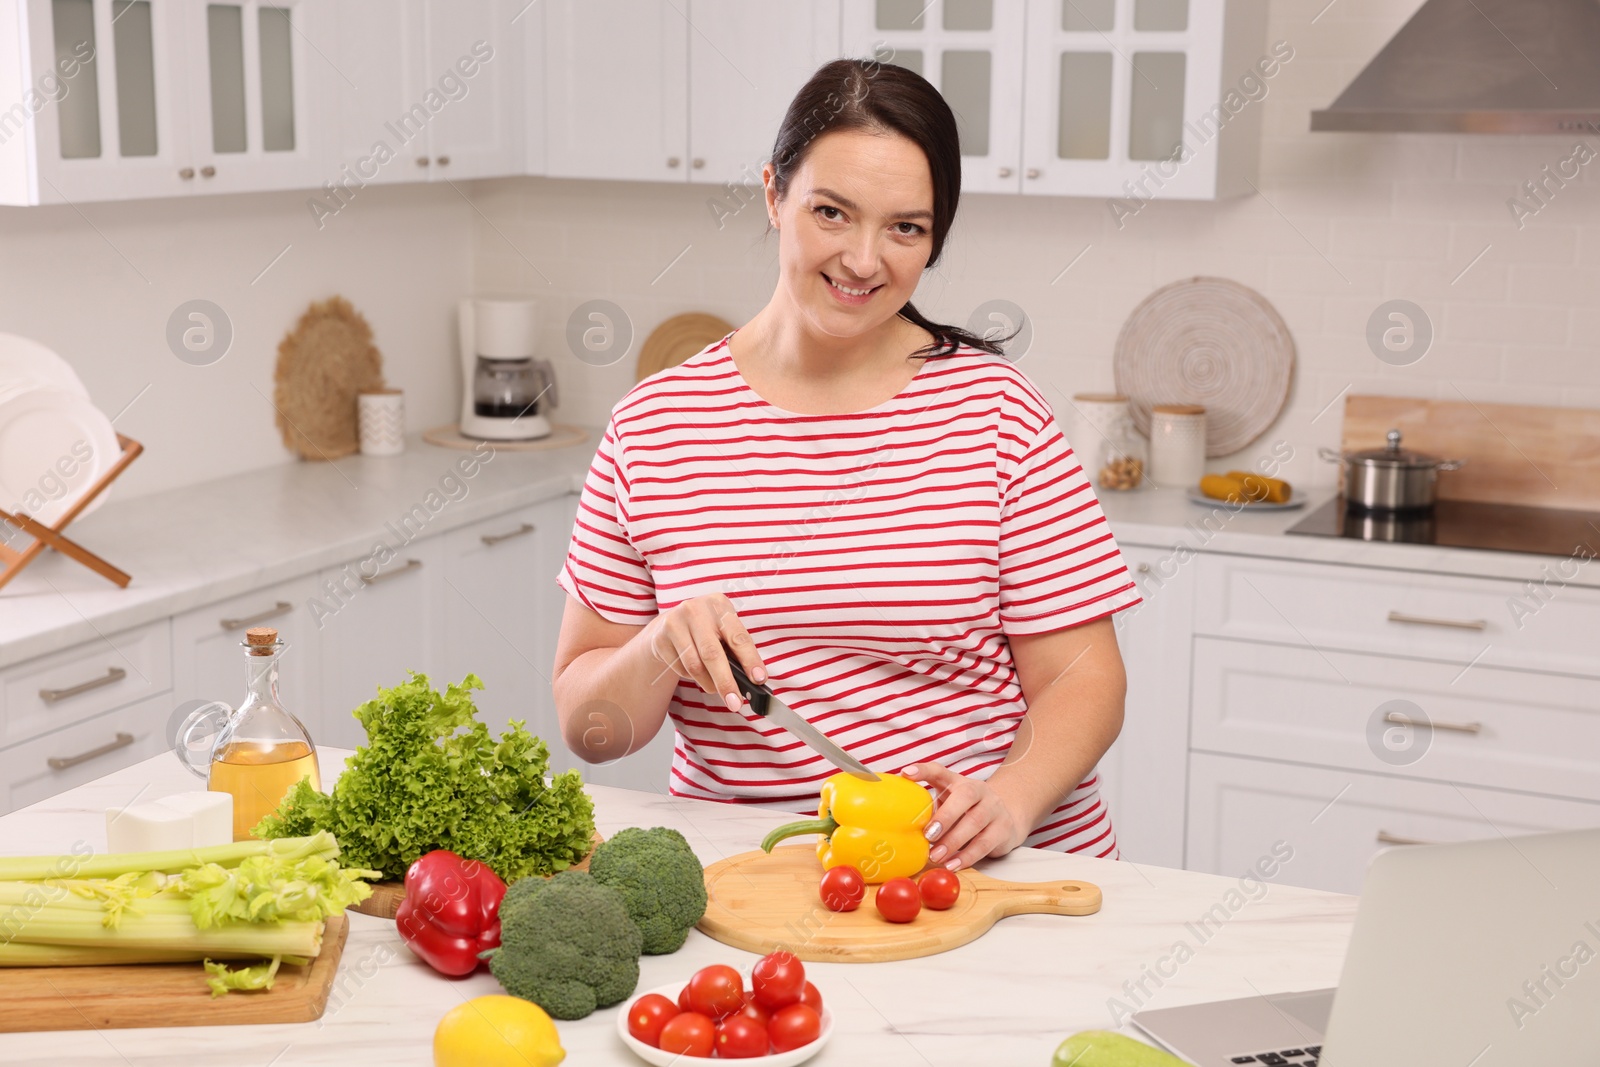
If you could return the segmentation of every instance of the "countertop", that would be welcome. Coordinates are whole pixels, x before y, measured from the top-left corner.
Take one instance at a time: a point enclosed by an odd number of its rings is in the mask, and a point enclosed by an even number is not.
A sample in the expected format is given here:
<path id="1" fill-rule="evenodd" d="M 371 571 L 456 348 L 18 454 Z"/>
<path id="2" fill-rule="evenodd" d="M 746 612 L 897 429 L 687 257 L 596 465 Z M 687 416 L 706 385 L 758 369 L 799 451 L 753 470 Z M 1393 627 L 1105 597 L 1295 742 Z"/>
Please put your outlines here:
<path id="1" fill-rule="evenodd" d="M 1017 880 L 1079 879 L 1097 883 L 1105 894 L 1102 910 L 1091 916 L 1015 916 L 1003 920 L 977 941 L 940 955 L 895 963 L 807 965 L 808 973 L 837 1017 L 833 1038 L 812 1062 L 820 1067 L 864 1063 L 1045 1065 L 1063 1037 L 1086 1028 L 1113 1028 L 1117 1006 L 1157 1007 L 1337 984 L 1358 898 L 1295 887 L 1024 848 L 982 867 L 995 876 Z M 460 981 L 441 978 L 409 954 L 391 922 L 352 913 L 350 935 L 328 1010 L 316 1023 L 7 1034 L 0 1038 L 0 1063 L 132 1067 L 273 1065 L 430 1064 L 432 1030 L 448 1007 L 500 989 L 486 972 Z M 200 787 L 169 752 L 0 818 L 0 851 L 17 855 L 62 853 L 80 841 L 104 851 L 104 810 Z M 599 831 L 608 837 L 626 826 L 670 826 L 682 831 L 703 863 L 750 850 L 783 814 L 592 785 Z M 746 971 L 757 958 L 693 931 L 679 953 L 642 958 L 640 990 L 685 980 L 699 967 L 718 961 Z M 631 1001 L 558 1026 L 569 1065 L 638 1064 L 615 1034 L 615 1017 Z M 334 778 L 348 751 L 321 751 L 324 780 Z M 1198 925 L 1209 912 L 1215 925 Z"/>
<path id="2" fill-rule="evenodd" d="M 68 528 L 72 537 L 134 576 L 127 589 L 119 589 L 85 568 L 49 551 L 0 592 L 0 668 L 363 556 L 383 533 L 447 477 L 457 476 L 465 491 L 434 514 L 425 530 L 430 535 L 582 489 L 600 433 L 588 426 L 588 439 L 576 445 L 541 451 L 498 451 L 468 479 L 455 466 L 473 453 L 440 448 L 410 437 L 405 453 L 392 457 L 352 456 L 328 463 L 290 463 L 125 501 L 112 498 L 99 510 Z M 1248 555 L 1464 576 L 1539 582 L 1558 557 L 1284 534 L 1286 529 L 1334 495 L 1332 490 L 1311 491 L 1304 509 L 1237 514 L 1225 504 L 1197 505 L 1181 491 L 1145 489 L 1099 493 L 1117 540 L 1124 545 Z M 1582 573 L 1571 584 L 1600 583 L 1600 574 Z"/>

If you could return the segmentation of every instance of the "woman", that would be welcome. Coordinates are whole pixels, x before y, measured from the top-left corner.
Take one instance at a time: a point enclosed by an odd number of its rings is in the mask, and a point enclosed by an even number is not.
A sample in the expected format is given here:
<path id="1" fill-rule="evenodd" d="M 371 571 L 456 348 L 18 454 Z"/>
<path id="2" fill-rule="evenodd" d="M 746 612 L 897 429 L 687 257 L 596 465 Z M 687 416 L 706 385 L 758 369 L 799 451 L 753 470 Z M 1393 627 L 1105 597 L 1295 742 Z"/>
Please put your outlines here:
<path id="1" fill-rule="evenodd" d="M 957 206 L 961 163 L 955 117 L 930 83 L 902 67 L 842 59 L 822 66 L 792 102 L 762 175 L 770 224 L 778 231 L 780 278 L 771 300 L 752 320 L 681 364 L 640 381 L 614 408 L 585 485 L 568 558 L 558 580 L 569 595 L 556 657 L 554 690 L 565 742 L 590 763 L 611 760 L 643 747 L 670 718 L 676 733 L 670 789 L 673 795 L 814 812 L 819 785 L 837 769 L 787 732 L 754 716 L 740 699 L 725 654 L 877 773 L 904 773 L 935 789 L 931 859 L 954 870 L 1025 844 L 1117 858 L 1116 841 L 1093 768 L 1121 728 L 1125 680 L 1110 615 L 1140 601 L 1087 478 L 1057 428 L 1049 403 L 992 342 L 926 319 L 908 302 L 924 270 L 936 265 Z"/>

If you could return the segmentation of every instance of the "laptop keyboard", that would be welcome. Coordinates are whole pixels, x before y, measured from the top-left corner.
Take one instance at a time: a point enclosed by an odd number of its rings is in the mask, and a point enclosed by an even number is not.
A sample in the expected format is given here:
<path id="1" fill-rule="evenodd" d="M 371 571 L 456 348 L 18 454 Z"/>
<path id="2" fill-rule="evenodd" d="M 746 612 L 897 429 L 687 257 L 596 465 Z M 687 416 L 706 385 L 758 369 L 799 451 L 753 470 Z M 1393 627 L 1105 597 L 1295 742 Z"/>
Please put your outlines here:
<path id="1" fill-rule="evenodd" d="M 1266 1067 L 1311 1067 L 1319 1062 L 1320 1046 L 1307 1046 L 1303 1048 L 1291 1048 L 1275 1051 L 1260 1052 L 1252 1055 L 1242 1055 L 1231 1058 L 1230 1062 L 1234 1064 L 1254 1064 Z"/>

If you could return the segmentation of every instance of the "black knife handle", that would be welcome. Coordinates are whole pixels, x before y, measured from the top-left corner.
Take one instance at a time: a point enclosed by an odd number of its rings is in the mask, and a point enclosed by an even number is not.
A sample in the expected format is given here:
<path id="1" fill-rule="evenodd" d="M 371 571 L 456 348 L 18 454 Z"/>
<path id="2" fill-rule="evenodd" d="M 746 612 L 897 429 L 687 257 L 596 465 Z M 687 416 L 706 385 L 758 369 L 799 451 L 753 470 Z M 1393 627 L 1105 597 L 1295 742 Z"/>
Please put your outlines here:
<path id="1" fill-rule="evenodd" d="M 754 714 L 759 717 L 765 717 L 768 713 L 768 702 L 772 696 L 771 691 L 766 685 L 754 683 L 740 666 L 731 650 L 723 643 L 723 648 L 731 671 L 742 696 L 749 704 Z"/>

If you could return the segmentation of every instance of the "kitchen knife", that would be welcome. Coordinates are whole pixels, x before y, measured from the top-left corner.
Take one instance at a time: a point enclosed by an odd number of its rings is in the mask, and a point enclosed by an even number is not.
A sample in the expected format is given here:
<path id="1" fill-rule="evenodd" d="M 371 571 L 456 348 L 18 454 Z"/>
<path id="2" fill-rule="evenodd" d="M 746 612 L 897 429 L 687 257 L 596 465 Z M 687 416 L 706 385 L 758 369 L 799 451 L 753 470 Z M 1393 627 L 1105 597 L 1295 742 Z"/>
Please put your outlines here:
<path id="1" fill-rule="evenodd" d="M 741 694 L 758 717 L 769 719 L 803 741 L 835 765 L 853 776 L 870 781 L 879 781 L 881 777 L 849 754 L 808 721 L 775 696 L 767 685 L 753 683 L 729 651 L 727 655 L 729 665 Z"/>

